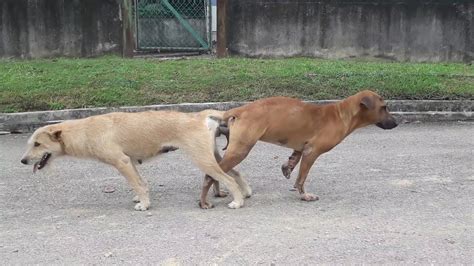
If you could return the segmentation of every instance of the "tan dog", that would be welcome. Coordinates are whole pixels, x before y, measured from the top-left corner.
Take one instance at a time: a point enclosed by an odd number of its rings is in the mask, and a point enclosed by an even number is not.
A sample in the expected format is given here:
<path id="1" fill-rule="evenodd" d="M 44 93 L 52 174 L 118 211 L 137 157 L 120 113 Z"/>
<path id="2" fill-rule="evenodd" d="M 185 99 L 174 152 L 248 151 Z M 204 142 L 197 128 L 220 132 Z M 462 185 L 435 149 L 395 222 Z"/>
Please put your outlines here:
<path id="1" fill-rule="evenodd" d="M 240 177 L 237 172 L 231 171 L 236 176 L 232 177 L 221 170 L 215 157 L 215 153 L 219 160 L 221 159 L 216 150 L 215 137 L 218 132 L 219 122 L 224 112 L 207 110 L 197 113 L 184 113 L 169 111 L 153 111 L 137 113 L 112 113 L 76 120 L 71 120 L 37 129 L 28 141 L 28 148 L 21 161 L 24 164 L 34 164 L 34 171 L 44 168 L 52 159 L 64 155 L 87 158 L 92 158 L 113 166 L 125 177 L 137 195 L 134 199 L 136 210 L 148 210 L 150 203 L 147 182 L 139 176 L 135 166 L 144 160 L 169 151 L 179 148 L 185 151 L 202 171 L 220 181 L 228 188 L 234 199 L 228 206 L 232 208 L 240 208 L 243 203 L 243 196 L 236 181 Z"/>
<path id="2" fill-rule="evenodd" d="M 281 97 L 262 99 L 246 105 L 225 112 L 223 120 L 227 122 L 230 134 L 227 151 L 220 163 L 221 168 L 227 172 L 243 160 L 258 140 L 275 144 L 293 149 L 294 151 L 288 162 L 282 168 L 284 175 L 289 178 L 291 172 L 302 156 L 299 174 L 294 186 L 300 194 L 302 200 L 309 201 L 318 200 L 317 196 L 305 192 L 304 183 L 311 167 L 317 158 L 322 154 L 332 149 L 348 135 L 356 129 L 372 124 L 385 129 L 391 129 L 397 126 L 396 122 L 389 112 L 382 98 L 374 92 L 366 90 L 356 94 L 334 104 L 322 105 L 309 104 L 296 99 Z M 212 178 L 206 175 L 201 195 L 200 206 L 205 209 L 209 204 L 207 200 L 207 193 L 213 182 Z"/>

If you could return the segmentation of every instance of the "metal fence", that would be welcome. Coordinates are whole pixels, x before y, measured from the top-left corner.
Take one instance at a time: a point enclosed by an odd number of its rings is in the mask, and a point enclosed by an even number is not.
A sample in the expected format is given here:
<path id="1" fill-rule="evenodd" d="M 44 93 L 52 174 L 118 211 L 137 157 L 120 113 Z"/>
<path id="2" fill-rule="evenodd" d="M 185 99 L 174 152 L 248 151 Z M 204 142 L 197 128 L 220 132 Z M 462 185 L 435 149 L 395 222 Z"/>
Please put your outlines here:
<path id="1" fill-rule="evenodd" d="M 136 35 L 137 41 L 137 50 L 144 50 L 153 49 L 164 50 L 210 50 L 211 34 L 210 0 L 135 0 Z"/>

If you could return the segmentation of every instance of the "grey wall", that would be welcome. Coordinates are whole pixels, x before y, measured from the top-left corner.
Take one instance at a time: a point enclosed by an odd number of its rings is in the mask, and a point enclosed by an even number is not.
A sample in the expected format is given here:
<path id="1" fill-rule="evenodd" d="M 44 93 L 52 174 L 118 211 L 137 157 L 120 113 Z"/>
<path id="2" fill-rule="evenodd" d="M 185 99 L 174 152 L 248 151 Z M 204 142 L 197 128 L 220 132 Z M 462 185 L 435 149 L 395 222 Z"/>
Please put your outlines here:
<path id="1" fill-rule="evenodd" d="M 110 52 L 121 53 L 122 27 L 120 19 L 120 9 L 119 2 L 115 0 L 0 0 L 0 57 L 7 58 L 11 57 L 28 58 L 63 56 L 83 57 L 94 56 Z"/>
<path id="2" fill-rule="evenodd" d="M 359 0 L 355 1 L 333 0 L 323 0 L 319 1 L 303 0 L 230 0 L 227 12 L 227 45 L 229 53 L 250 56 L 309 56 L 329 58 L 364 57 L 380 57 L 403 61 L 472 61 L 474 56 L 474 1 L 422 0 Z"/>
<path id="3" fill-rule="evenodd" d="M 188 31 L 183 27 L 177 19 L 173 18 L 163 18 L 159 19 L 149 18 L 141 18 L 138 23 L 138 31 L 139 36 L 138 43 L 139 41 L 138 47 L 142 48 L 159 47 L 190 47 L 201 48 L 200 43 L 192 37 Z M 187 21 L 194 30 L 207 42 L 207 26 L 208 22 L 204 19 L 187 19 Z"/>

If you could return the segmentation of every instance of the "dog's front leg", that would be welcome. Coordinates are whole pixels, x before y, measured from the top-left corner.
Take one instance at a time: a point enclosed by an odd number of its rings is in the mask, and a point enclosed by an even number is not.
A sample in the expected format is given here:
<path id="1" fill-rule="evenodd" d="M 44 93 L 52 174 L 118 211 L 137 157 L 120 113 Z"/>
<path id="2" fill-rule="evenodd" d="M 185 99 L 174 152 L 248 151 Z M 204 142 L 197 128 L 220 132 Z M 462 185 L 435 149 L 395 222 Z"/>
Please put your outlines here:
<path id="1" fill-rule="evenodd" d="M 118 169 L 121 174 L 125 176 L 128 182 L 131 186 L 137 195 L 133 200 L 138 203 L 135 206 L 135 210 L 142 211 L 149 209 L 150 203 L 147 183 L 141 178 L 136 169 L 134 165 L 129 157 L 124 155 L 120 159 L 114 162 L 114 166 Z"/>
<path id="2" fill-rule="evenodd" d="M 305 192 L 304 188 L 304 184 L 310 169 L 320 154 L 316 151 L 314 149 L 313 151 L 311 147 L 305 147 L 301 161 L 300 169 L 298 174 L 298 178 L 297 179 L 294 186 L 298 191 L 302 200 L 307 201 L 314 201 L 319 199 L 319 197 L 315 195 L 308 193 Z"/>
<path id="3" fill-rule="evenodd" d="M 281 168 L 283 175 L 288 179 L 290 179 L 291 174 L 294 169 L 299 162 L 301 158 L 302 154 L 302 152 L 294 150 L 292 154 L 289 158 L 287 162 L 282 165 Z"/>

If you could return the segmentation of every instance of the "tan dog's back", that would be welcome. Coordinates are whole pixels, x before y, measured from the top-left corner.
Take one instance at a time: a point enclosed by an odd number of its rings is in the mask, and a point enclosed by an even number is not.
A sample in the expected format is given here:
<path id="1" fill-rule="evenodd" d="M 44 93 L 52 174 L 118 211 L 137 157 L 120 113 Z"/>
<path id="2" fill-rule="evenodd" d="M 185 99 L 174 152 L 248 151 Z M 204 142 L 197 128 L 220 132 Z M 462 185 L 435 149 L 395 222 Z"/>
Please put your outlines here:
<path id="1" fill-rule="evenodd" d="M 222 117 L 223 112 L 208 110 L 198 113 L 184 113 L 172 111 L 153 111 L 134 113 L 117 112 L 76 120 L 67 121 L 53 126 L 59 128 L 64 132 L 69 134 L 63 134 L 65 141 L 75 151 L 73 155 L 82 156 L 86 156 L 95 155 L 104 150 L 114 146 L 118 146 L 122 148 L 124 153 L 132 157 L 137 157 L 142 160 L 157 155 L 160 151 L 163 145 L 173 146 L 182 141 L 193 137 L 192 135 L 196 128 L 201 126 L 205 121 L 205 117 L 212 114 L 218 118 Z M 87 145 L 87 150 L 80 147 L 74 148 L 78 145 Z"/>

